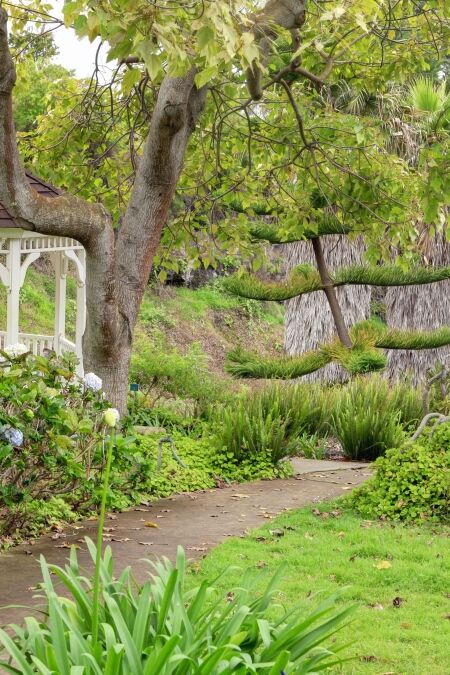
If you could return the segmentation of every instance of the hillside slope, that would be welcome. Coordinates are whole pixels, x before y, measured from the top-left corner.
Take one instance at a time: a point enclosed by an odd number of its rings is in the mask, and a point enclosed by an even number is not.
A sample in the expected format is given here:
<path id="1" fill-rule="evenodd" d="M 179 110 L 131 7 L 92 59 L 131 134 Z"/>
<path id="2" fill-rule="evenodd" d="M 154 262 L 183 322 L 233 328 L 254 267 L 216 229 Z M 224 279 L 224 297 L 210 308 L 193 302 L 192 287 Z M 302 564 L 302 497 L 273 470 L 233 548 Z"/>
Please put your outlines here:
<path id="1" fill-rule="evenodd" d="M 283 340 L 283 307 L 275 303 L 264 303 L 232 297 L 222 289 L 220 279 L 195 290 L 180 286 L 151 286 L 145 294 L 136 331 L 135 349 L 138 350 L 143 343 L 152 344 L 159 350 L 175 351 L 184 355 L 194 346 L 206 356 L 209 368 L 218 374 L 223 372 L 225 356 L 230 349 L 239 346 L 258 350 L 262 353 L 274 353 L 282 350 Z M 21 292 L 20 329 L 24 332 L 51 334 L 53 330 L 54 310 L 54 282 L 50 270 L 40 267 L 31 267 Z M 67 337 L 74 338 L 76 280 L 69 277 L 67 287 Z M 0 330 L 5 330 L 6 320 L 6 290 L 0 286 Z"/>

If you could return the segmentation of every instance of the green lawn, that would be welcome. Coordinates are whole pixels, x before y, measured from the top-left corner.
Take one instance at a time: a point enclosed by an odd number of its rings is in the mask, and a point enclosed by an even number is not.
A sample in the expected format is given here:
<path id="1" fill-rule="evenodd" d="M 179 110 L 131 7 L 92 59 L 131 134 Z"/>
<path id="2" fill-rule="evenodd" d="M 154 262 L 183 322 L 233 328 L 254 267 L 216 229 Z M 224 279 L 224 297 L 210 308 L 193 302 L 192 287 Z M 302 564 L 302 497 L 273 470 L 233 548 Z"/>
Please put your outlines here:
<path id="1" fill-rule="evenodd" d="M 314 515 L 312 507 L 282 515 L 245 538 L 228 540 L 210 553 L 199 566 L 194 565 L 192 574 L 213 578 L 227 566 L 242 566 L 241 570 L 233 568 L 219 584 L 225 593 L 238 584 L 243 568 L 263 569 L 272 572 L 284 561 L 286 567 L 279 595 L 284 604 L 300 603 L 307 609 L 319 602 L 320 598 L 344 588 L 342 603 L 359 605 L 353 621 L 337 635 L 338 643 L 354 642 L 345 653 L 355 656 L 354 660 L 345 663 L 340 671 L 346 674 L 445 675 L 450 674 L 450 529 L 437 526 L 410 527 L 363 521 L 346 510 L 339 517 Z M 320 512 L 342 508 L 338 503 L 319 506 Z M 284 536 L 272 536 L 269 530 L 283 530 Z"/>

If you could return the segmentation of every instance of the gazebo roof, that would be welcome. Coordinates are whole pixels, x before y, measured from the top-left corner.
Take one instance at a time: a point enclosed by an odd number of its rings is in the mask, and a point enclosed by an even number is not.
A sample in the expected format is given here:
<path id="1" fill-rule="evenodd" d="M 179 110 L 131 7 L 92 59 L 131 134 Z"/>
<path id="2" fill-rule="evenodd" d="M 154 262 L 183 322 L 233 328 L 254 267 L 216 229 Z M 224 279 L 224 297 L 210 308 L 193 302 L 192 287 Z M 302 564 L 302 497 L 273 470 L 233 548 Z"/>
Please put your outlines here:
<path id="1" fill-rule="evenodd" d="M 34 176 L 30 172 L 26 171 L 26 176 L 28 180 L 30 187 L 42 195 L 49 197 L 54 197 L 60 194 L 58 190 L 49 184 Z M 0 201 L 0 228 L 20 228 L 20 225 L 8 211 Z"/>

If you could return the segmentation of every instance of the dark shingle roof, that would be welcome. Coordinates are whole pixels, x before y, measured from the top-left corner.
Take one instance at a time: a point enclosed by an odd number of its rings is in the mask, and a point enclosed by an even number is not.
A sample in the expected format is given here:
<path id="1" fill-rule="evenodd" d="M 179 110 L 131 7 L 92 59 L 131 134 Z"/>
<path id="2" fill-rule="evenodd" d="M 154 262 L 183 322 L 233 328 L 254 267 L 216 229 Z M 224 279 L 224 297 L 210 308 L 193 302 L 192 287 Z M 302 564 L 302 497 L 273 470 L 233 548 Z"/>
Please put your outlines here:
<path id="1" fill-rule="evenodd" d="M 45 182 L 26 171 L 27 178 L 31 187 L 40 194 L 49 197 L 54 197 L 60 194 L 58 190 Z M 0 228 L 16 228 L 20 226 L 14 218 L 7 210 L 0 201 Z"/>

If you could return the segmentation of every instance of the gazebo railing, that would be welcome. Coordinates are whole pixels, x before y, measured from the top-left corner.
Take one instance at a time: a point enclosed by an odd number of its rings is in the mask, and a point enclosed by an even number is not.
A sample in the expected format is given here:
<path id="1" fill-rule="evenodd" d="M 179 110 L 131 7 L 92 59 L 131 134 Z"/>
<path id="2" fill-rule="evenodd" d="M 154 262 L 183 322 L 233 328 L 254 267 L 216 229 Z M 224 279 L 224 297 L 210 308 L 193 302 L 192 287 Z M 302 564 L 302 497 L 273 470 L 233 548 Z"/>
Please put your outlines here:
<path id="1" fill-rule="evenodd" d="M 54 336 L 48 335 L 42 335 L 26 333 L 19 333 L 19 342 L 27 347 L 32 354 L 41 356 L 46 349 L 53 350 L 55 340 Z M 68 351 L 76 353 L 76 345 L 65 338 L 60 341 L 61 351 Z M 0 347 L 3 349 L 6 345 L 7 335 L 5 331 L 0 331 Z"/>

